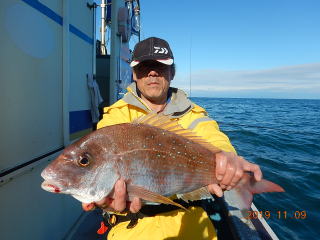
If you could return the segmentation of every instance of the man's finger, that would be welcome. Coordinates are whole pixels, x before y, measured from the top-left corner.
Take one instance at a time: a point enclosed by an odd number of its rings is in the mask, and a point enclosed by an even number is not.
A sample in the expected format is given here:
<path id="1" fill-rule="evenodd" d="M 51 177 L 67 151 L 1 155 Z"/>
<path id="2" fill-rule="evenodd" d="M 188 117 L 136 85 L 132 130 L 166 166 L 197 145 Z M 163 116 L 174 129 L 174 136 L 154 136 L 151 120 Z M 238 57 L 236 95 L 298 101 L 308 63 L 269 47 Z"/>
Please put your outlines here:
<path id="1" fill-rule="evenodd" d="M 228 163 L 228 164 L 226 168 L 226 173 L 220 183 L 220 186 L 223 188 L 229 186 L 231 182 L 234 177 L 236 170 L 236 168 L 237 166 L 231 163 Z"/>
<path id="2" fill-rule="evenodd" d="M 222 197 L 223 195 L 222 189 L 216 184 L 211 184 L 207 186 L 208 189 L 210 193 L 215 194 L 219 197 Z"/>
<path id="3" fill-rule="evenodd" d="M 142 207 L 141 200 L 139 197 L 134 197 L 132 201 L 129 205 L 129 210 L 133 213 L 134 213 L 138 212 L 141 208 Z"/>
<path id="4" fill-rule="evenodd" d="M 244 169 L 244 171 L 252 172 L 254 175 L 256 181 L 260 181 L 261 180 L 263 176 L 259 166 L 255 164 L 249 162 L 245 160 Z"/>
<path id="5" fill-rule="evenodd" d="M 243 173 L 243 168 L 242 170 L 239 166 L 235 172 L 235 175 L 234 176 L 229 184 L 229 186 L 225 189 L 229 190 L 235 186 L 236 186 L 236 185 L 242 177 L 244 172 Z"/>
<path id="6" fill-rule="evenodd" d="M 124 181 L 122 180 L 118 180 L 115 185 L 115 196 L 114 200 L 111 204 L 110 207 L 112 207 L 115 211 L 119 211 L 120 212 L 124 210 L 126 206 L 126 186 Z"/>
<path id="7" fill-rule="evenodd" d="M 216 160 L 216 176 L 219 181 L 221 181 L 223 178 L 226 172 L 227 161 L 227 157 L 224 152 L 220 152 L 220 153 L 215 154 Z"/>
<path id="8" fill-rule="evenodd" d="M 95 208 L 95 204 L 93 203 L 82 203 L 82 208 L 83 206 L 84 211 L 90 211 L 94 209 Z"/>

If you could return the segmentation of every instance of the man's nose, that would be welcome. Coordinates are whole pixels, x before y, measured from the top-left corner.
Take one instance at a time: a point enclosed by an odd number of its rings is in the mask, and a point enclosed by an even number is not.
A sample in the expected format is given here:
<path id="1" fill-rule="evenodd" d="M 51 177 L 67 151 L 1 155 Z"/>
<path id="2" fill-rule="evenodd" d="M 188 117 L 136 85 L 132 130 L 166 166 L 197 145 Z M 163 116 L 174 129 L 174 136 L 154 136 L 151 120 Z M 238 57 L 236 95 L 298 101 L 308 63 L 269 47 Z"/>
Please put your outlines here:
<path id="1" fill-rule="evenodd" d="M 155 70 L 151 70 L 148 75 L 149 76 L 155 77 L 159 76 L 158 72 Z"/>

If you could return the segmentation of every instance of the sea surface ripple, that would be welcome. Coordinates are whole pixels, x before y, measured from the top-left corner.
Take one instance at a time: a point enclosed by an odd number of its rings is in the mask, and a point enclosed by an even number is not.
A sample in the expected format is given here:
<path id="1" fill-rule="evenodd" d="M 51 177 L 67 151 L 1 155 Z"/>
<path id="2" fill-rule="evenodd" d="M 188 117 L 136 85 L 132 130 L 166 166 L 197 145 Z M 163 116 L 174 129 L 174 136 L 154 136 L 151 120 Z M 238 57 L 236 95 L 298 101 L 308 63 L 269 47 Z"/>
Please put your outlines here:
<path id="1" fill-rule="evenodd" d="M 194 103 L 205 108 L 210 117 L 219 123 L 220 130 L 227 135 L 239 154 L 249 161 L 259 165 L 265 178 L 280 185 L 286 193 L 267 193 L 255 195 L 254 204 L 263 214 L 269 211 L 271 216 L 266 220 L 279 239 L 319 239 L 320 233 L 319 223 L 320 219 L 320 100 L 274 99 L 247 99 L 225 98 L 190 98 Z M 302 210 L 306 212 L 304 220 L 301 215 Z"/>

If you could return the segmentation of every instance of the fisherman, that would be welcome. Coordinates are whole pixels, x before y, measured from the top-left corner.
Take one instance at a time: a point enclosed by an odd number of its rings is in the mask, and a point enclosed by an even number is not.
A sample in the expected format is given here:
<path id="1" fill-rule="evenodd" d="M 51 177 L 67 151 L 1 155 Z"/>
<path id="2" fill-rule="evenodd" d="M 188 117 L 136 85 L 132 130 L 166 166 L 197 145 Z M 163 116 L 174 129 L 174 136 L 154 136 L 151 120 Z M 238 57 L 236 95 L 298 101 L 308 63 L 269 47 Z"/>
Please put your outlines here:
<path id="1" fill-rule="evenodd" d="M 216 154 L 216 178 L 221 181 L 220 185 L 214 184 L 208 185 L 208 190 L 219 197 L 223 195 L 222 190 L 229 190 L 235 186 L 242 176 L 244 171 L 253 172 L 256 181 L 261 181 L 262 174 L 258 165 L 250 163 L 242 157 L 237 155 L 227 136 L 220 131 L 216 121 L 208 117 L 207 112 L 201 107 L 191 102 L 182 90 L 169 87 L 175 75 L 175 69 L 174 58 L 169 45 L 165 40 L 155 37 L 151 37 L 136 44 L 133 52 L 131 64 L 134 82 L 127 88 L 128 92 L 123 98 L 111 106 L 104 108 L 103 118 L 98 124 L 98 128 L 121 123 L 127 123 L 142 115 L 146 115 L 152 111 L 163 112 L 165 116 L 172 114 L 172 119 L 178 119 L 180 125 L 193 131 L 223 151 Z M 192 203 L 188 206 L 189 212 L 179 208 L 171 209 L 176 206 L 161 205 L 151 213 L 148 209 L 150 205 L 142 206 L 141 199 L 135 197 L 132 202 L 126 202 L 126 185 L 124 181 L 118 180 L 115 185 L 115 192 L 114 199 L 107 197 L 99 202 L 88 204 L 82 204 L 84 211 L 90 211 L 96 206 L 116 215 L 110 216 L 135 216 L 136 219 L 129 217 L 122 222 L 117 221 L 111 224 L 116 224 L 108 234 L 108 239 L 165 239 L 169 238 L 182 239 L 216 239 L 216 232 L 206 212 L 199 206 L 193 206 Z M 131 213 L 123 213 L 126 207 Z M 126 229 L 129 224 L 132 229 Z"/>

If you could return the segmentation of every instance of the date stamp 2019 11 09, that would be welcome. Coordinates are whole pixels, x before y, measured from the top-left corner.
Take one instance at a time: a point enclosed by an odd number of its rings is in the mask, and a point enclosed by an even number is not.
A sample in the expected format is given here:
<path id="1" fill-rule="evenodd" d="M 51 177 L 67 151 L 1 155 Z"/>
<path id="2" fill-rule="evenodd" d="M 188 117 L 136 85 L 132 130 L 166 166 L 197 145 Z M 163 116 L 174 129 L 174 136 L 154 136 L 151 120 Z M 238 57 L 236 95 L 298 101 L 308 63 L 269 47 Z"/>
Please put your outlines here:
<path id="1" fill-rule="evenodd" d="M 261 212 L 255 211 L 247 211 L 248 217 L 247 215 L 247 219 L 250 219 L 255 218 L 253 219 L 262 218 L 269 219 L 269 218 L 288 219 L 305 219 L 306 217 L 306 212 L 304 211 L 295 211 L 295 213 L 290 216 L 291 215 L 286 213 L 288 212 L 286 211 L 283 212 L 279 211 L 275 214 L 272 215 L 269 211 L 259 211 Z"/>

